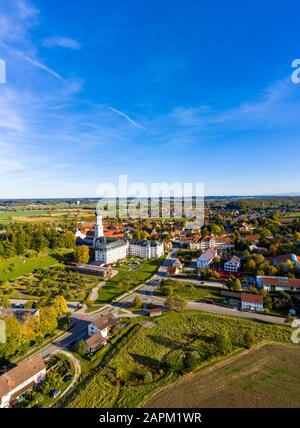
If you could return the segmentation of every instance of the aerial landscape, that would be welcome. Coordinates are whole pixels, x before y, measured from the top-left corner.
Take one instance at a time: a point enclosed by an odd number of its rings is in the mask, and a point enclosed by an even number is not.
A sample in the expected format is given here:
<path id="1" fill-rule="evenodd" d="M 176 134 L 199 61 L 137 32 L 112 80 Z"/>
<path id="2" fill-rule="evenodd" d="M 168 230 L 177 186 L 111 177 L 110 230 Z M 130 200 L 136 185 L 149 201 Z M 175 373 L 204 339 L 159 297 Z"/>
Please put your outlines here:
<path id="1" fill-rule="evenodd" d="M 133 419 L 109 420 L 109 409 L 141 409 L 153 413 L 150 422 L 176 422 L 181 415 L 168 413 L 168 409 L 194 409 L 191 422 L 201 421 L 196 409 L 300 409 L 300 171 L 299 167 L 300 61 L 300 36 L 295 33 L 296 19 L 293 7 L 283 9 L 277 1 L 270 10 L 255 0 L 247 6 L 234 1 L 120 1 L 66 1 L 8 0 L 0 6 L 0 408 L 13 410 L 56 409 L 107 409 L 106 421 L 132 425 Z M 299 10 L 296 1 L 289 4 Z"/>

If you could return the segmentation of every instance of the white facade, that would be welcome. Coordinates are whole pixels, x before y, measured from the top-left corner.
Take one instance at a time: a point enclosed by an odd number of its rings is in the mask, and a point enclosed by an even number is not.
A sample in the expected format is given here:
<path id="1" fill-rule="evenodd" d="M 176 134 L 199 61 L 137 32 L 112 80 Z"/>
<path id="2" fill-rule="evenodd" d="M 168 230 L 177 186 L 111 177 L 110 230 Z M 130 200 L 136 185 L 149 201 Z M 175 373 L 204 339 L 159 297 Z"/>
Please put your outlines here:
<path id="1" fill-rule="evenodd" d="M 260 303 L 256 303 L 247 301 L 242 301 L 241 305 L 241 309 L 244 310 L 254 312 L 262 312 L 264 311 L 263 306 L 264 305 Z"/>
<path id="2" fill-rule="evenodd" d="M 116 239 L 114 240 L 110 240 L 106 246 L 105 243 L 98 245 L 96 241 L 95 248 L 95 262 L 102 264 L 113 264 L 128 257 L 135 257 L 143 259 L 149 259 L 160 258 L 164 253 L 164 247 L 163 243 L 155 241 L 136 241 Z"/>
<path id="3" fill-rule="evenodd" d="M 91 337 L 97 333 L 101 333 L 100 334 L 103 338 L 107 338 L 108 337 L 109 329 L 108 327 L 102 328 L 103 329 L 98 329 L 96 325 L 93 323 L 92 323 L 88 325 L 88 333 L 89 337 Z"/>
<path id="4" fill-rule="evenodd" d="M 95 253 L 95 260 L 97 263 L 104 264 L 113 264 L 119 261 L 119 260 L 123 260 L 126 259 L 128 250 L 128 245 L 129 244 L 124 241 L 124 245 L 120 241 L 120 245 L 115 247 L 106 247 L 105 249 L 97 250 L 97 246 L 96 248 Z"/>
<path id="5" fill-rule="evenodd" d="M 238 272 L 240 268 L 240 259 L 238 257 L 234 256 L 232 259 L 224 264 L 224 270 L 227 272 Z"/>
<path id="6" fill-rule="evenodd" d="M 0 408 L 7 408 L 23 394 L 32 389 L 44 379 L 46 375 L 46 368 L 41 356 L 39 354 L 22 363 L 18 366 L 4 374 L 0 378 Z"/>
<path id="7" fill-rule="evenodd" d="M 217 249 L 208 249 L 205 253 L 200 256 L 197 262 L 197 268 L 200 269 L 209 269 L 209 268 L 213 261 L 217 256 Z"/>

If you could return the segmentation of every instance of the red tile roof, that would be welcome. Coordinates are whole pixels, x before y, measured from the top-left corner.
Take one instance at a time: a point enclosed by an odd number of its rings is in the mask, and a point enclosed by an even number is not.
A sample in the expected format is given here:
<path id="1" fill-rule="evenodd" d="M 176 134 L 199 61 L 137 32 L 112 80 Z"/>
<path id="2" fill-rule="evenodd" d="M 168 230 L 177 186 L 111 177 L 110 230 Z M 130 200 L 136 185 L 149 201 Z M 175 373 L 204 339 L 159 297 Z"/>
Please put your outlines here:
<path id="1" fill-rule="evenodd" d="M 242 293 L 241 296 L 241 301 L 243 302 L 247 302 L 257 304 L 263 304 L 263 297 L 261 295 L 253 294 Z"/>
<path id="2" fill-rule="evenodd" d="M 275 287 L 300 288 L 300 279 L 295 279 L 275 277 L 262 277 L 261 279 L 264 286 L 271 287 L 271 286 Z"/>
<path id="3" fill-rule="evenodd" d="M 41 354 L 37 354 L 27 360 L 1 376 L 0 377 L 0 397 L 5 395 L 17 388 L 24 383 L 34 376 L 40 373 L 45 369 L 45 365 Z"/>

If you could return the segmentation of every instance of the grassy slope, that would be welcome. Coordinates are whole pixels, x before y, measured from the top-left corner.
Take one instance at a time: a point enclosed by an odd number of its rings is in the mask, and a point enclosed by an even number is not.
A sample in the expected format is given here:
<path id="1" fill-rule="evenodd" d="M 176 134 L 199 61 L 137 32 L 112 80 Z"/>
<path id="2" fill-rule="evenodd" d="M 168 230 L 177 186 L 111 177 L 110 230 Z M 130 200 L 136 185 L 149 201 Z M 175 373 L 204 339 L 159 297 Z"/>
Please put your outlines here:
<path id="1" fill-rule="evenodd" d="M 162 262 L 162 258 L 158 260 L 148 260 L 141 262 L 140 268 L 138 270 L 130 272 L 125 270 L 119 271 L 119 273 L 105 284 L 101 289 L 99 293 L 99 297 L 96 303 L 100 304 L 109 302 L 115 298 L 122 294 L 128 290 L 134 288 L 148 279 L 156 272 Z M 125 287 L 120 284 L 119 283 L 123 276 L 131 276 L 131 282 L 129 287 Z"/>
<path id="2" fill-rule="evenodd" d="M 228 361 L 222 366 L 196 375 L 165 390 L 144 405 L 148 407 L 155 407 L 168 408 L 173 407 L 224 408 L 251 407 L 249 408 L 270 407 L 277 408 L 288 407 L 299 408 L 300 404 L 300 349 L 295 346 L 279 344 L 268 344 L 261 348 L 250 352 L 246 355 L 242 355 L 233 361 Z"/>
<path id="3" fill-rule="evenodd" d="M 208 343 L 213 334 L 219 331 L 228 331 L 237 350 L 242 345 L 244 333 L 250 326 L 254 329 L 258 341 L 267 340 L 290 342 L 290 328 L 283 326 L 276 326 L 245 320 L 241 320 L 201 313 L 193 311 L 188 311 L 180 314 L 176 313 L 168 314 L 156 320 L 157 325 L 152 329 L 148 329 L 141 327 L 130 337 L 122 342 L 117 351 L 104 365 L 97 368 L 86 381 L 79 385 L 67 403 L 67 407 L 138 407 L 156 391 L 180 378 L 180 374 L 176 370 L 170 371 L 159 379 L 151 383 L 134 386 L 130 385 L 121 387 L 110 384 L 106 375 L 119 369 L 128 377 L 142 376 L 147 372 L 155 367 L 162 367 L 160 362 L 169 361 L 180 361 L 181 357 L 186 350 L 196 349 L 201 357 L 204 366 L 209 363 L 206 359 Z"/>

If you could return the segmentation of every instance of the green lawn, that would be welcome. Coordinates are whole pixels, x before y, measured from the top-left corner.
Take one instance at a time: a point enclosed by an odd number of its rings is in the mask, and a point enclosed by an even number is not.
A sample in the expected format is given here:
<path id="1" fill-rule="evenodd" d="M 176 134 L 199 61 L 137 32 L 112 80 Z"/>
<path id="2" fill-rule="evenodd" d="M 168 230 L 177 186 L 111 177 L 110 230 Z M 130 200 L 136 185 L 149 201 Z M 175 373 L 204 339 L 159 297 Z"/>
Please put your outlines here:
<path id="1" fill-rule="evenodd" d="M 163 259 L 157 260 L 149 260 L 141 261 L 140 268 L 132 272 L 128 271 L 120 271 L 115 277 L 108 281 L 106 283 L 99 292 L 99 297 L 96 303 L 101 304 L 111 302 L 115 298 L 121 295 L 125 292 L 141 284 L 151 277 L 157 270 L 163 261 Z M 129 286 L 125 286 L 119 283 L 124 276 L 128 276 L 131 278 Z"/>
<path id="2" fill-rule="evenodd" d="M 203 286 L 196 283 L 185 282 L 180 280 L 165 280 L 163 285 L 172 287 L 175 295 L 178 295 L 182 297 L 187 300 L 194 301 L 205 299 L 222 300 L 224 299 L 220 295 L 220 289 L 215 287 L 209 286 Z M 162 295 L 158 289 L 157 295 Z"/>
<path id="3" fill-rule="evenodd" d="M 182 377 L 182 365 L 186 352 L 194 351 L 198 356 L 198 366 L 195 370 L 199 370 L 210 365 L 224 357 L 212 357 L 210 352 L 213 334 L 226 331 L 230 336 L 235 352 L 239 352 L 244 346 L 244 334 L 250 328 L 254 330 L 257 342 L 266 340 L 277 342 L 290 343 L 291 328 L 284 326 L 271 325 L 253 321 L 219 316 L 192 311 L 186 311 L 182 313 L 170 313 L 154 320 L 156 326 L 151 329 L 138 326 L 129 331 L 97 367 L 84 377 L 77 387 L 64 404 L 64 407 L 89 408 L 134 408 L 139 407 L 155 393 L 165 386 L 169 385 Z"/>
<path id="4" fill-rule="evenodd" d="M 36 269 L 42 268 L 47 268 L 54 265 L 58 263 L 62 260 L 64 256 L 70 253 L 70 251 L 63 251 L 56 254 L 41 254 L 36 257 L 31 258 L 21 257 L 16 257 L 8 259 L 0 259 L 0 281 L 12 280 L 21 276 L 29 274 Z"/>

